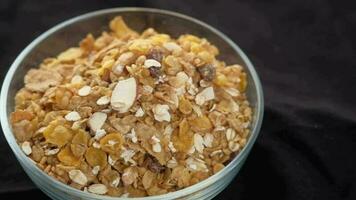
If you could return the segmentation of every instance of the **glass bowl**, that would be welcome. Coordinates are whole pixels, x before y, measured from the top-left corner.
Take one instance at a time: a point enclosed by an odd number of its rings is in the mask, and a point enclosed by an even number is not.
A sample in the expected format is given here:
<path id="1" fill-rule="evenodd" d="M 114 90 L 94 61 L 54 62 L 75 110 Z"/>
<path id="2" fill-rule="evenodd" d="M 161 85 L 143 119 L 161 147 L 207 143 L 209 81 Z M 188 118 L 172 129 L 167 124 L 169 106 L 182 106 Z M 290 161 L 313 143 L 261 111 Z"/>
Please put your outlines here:
<path id="1" fill-rule="evenodd" d="M 222 33 L 209 25 L 191 17 L 173 12 L 156 9 L 144 8 L 115 8 L 92 12 L 76 17 L 59 24 L 44 33 L 37 38 L 25 48 L 12 64 L 5 78 L 1 92 L 1 125 L 6 139 L 20 164 L 28 175 L 37 186 L 52 199 L 61 200 L 80 200 L 84 199 L 93 200 L 116 200 L 120 197 L 101 196 L 81 191 L 64 184 L 56 180 L 40 170 L 21 150 L 17 143 L 11 130 L 9 120 L 9 116 L 14 107 L 14 97 L 17 91 L 23 87 L 23 79 L 26 72 L 31 68 L 37 66 L 44 58 L 55 55 L 71 46 L 75 46 L 83 38 L 90 32 L 97 36 L 105 29 L 106 31 L 108 22 L 116 15 L 121 15 L 133 30 L 141 31 L 149 27 L 153 27 L 159 32 L 167 33 L 174 37 L 178 37 L 181 34 L 190 33 L 206 38 L 220 49 L 219 59 L 223 60 L 228 64 L 238 63 L 242 65 L 248 75 L 248 82 L 247 95 L 253 109 L 253 121 L 251 125 L 251 134 L 246 145 L 240 153 L 221 171 L 205 180 L 194 185 L 178 191 L 162 195 L 134 199 L 153 199 L 157 200 L 178 199 L 211 199 L 224 189 L 232 180 L 241 168 L 257 138 L 260 129 L 263 116 L 263 95 L 261 85 L 257 74 L 253 66 L 247 57 L 237 45 Z"/>

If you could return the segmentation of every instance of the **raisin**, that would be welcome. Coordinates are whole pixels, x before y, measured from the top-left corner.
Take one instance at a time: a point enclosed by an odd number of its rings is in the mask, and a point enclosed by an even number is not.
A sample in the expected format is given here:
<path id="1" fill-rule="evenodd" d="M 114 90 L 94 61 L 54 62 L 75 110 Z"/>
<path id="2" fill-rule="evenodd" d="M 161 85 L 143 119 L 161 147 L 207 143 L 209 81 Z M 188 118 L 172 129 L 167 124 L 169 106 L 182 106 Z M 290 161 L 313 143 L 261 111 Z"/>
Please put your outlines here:
<path id="1" fill-rule="evenodd" d="M 163 56 L 164 56 L 162 51 L 156 48 L 154 48 L 150 50 L 146 57 L 148 58 L 146 59 L 153 59 L 159 62 L 161 62 L 163 58 Z"/>
<path id="2" fill-rule="evenodd" d="M 161 68 L 159 67 L 150 67 L 149 70 L 150 74 L 153 78 L 157 78 L 161 76 L 162 74 Z"/>
<path id="3" fill-rule="evenodd" d="M 197 68 L 198 71 L 203 79 L 207 81 L 212 81 L 214 78 L 216 74 L 216 70 L 214 66 L 212 64 L 208 64 Z"/>
<path id="4" fill-rule="evenodd" d="M 146 158 L 143 163 L 143 167 L 144 166 L 150 170 L 151 171 L 155 173 L 160 173 L 164 171 L 165 169 L 165 167 L 160 164 L 157 159 L 153 157 L 150 155 L 146 154 Z"/>

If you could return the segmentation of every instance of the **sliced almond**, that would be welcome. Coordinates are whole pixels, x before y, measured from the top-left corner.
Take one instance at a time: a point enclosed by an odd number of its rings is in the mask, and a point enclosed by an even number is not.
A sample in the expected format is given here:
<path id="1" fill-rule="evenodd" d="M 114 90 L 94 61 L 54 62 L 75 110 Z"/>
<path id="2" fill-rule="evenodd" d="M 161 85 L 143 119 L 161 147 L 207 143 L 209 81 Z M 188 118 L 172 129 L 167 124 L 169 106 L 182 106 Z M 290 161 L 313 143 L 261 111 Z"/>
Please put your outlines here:
<path id="1" fill-rule="evenodd" d="M 146 60 L 145 60 L 144 64 L 145 68 L 156 67 L 161 67 L 161 63 L 156 60 L 152 59 L 148 59 Z"/>
<path id="2" fill-rule="evenodd" d="M 113 109 L 118 111 L 120 113 L 124 113 L 128 111 L 133 104 L 136 98 L 137 92 L 137 86 L 135 78 L 127 78 L 129 79 L 119 81 L 115 87 L 112 93 L 111 100 L 111 105 Z"/>
<path id="3" fill-rule="evenodd" d="M 227 141 L 231 141 L 234 140 L 235 136 L 236 138 L 236 133 L 234 129 L 230 128 L 227 129 L 225 135 L 226 133 L 226 137 Z"/>
<path id="4" fill-rule="evenodd" d="M 124 70 L 124 66 L 121 64 L 117 64 L 119 65 L 114 66 L 112 70 L 113 70 L 113 73 L 117 74 L 115 75 L 120 75 L 123 71 Z"/>
<path id="5" fill-rule="evenodd" d="M 233 141 L 230 141 L 228 144 L 229 149 L 234 152 L 238 151 L 240 148 L 240 144 Z"/>
<path id="6" fill-rule="evenodd" d="M 88 180 L 84 173 L 82 171 L 78 170 L 70 170 L 68 174 L 70 179 L 74 182 L 83 186 L 87 184 Z"/>
<path id="7" fill-rule="evenodd" d="M 167 105 L 158 104 L 153 108 L 154 118 L 158 121 L 160 122 L 165 121 L 170 122 L 171 118 L 170 114 L 168 110 L 169 110 L 169 106 Z"/>
<path id="8" fill-rule="evenodd" d="M 81 96 L 85 96 L 89 95 L 91 91 L 91 87 L 89 86 L 84 86 L 78 90 L 78 95 Z"/>
<path id="9" fill-rule="evenodd" d="M 88 192 L 101 195 L 106 194 L 108 192 L 108 188 L 103 184 L 93 184 L 88 187 Z"/>
<path id="10" fill-rule="evenodd" d="M 142 108 L 140 107 L 139 107 L 135 114 L 135 117 L 140 117 L 144 116 L 144 112 Z"/>
<path id="11" fill-rule="evenodd" d="M 170 141 L 168 145 L 168 146 L 172 153 L 178 152 L 177 151 L 172 142 Z"/>
<path id="12" fill-rule="evenodd" d="M 169 51 L 173 52 L 174 51 L 181 51 L 182 49 L 177 43 L 173 42 L 166 42 L 168 43 L 164 43 L 163 46 L 163 47 Z"/>
<path id="13" fill-rule="evenodd" d="M 99 98 L 96 103 L 98 104 L 96 105 L 106 105 L 110 103 L 110 97 L 106 96 L 103 96 Z"/>
<path id="14" fill-rule="evenodd" d="M 22 150 L 26 155 L 30 155 L 32 153 L 32 149 L 30 143 L 31 142 L 26 141 L 24 142 L 23 142 L 21 146 Z"/>
<path id="15" fill-rule="evenodd" d="M 144 85 L 143 88 L 143 92 L 144 90 L 145 94 L 151 94 L 152 93 L 154 89 L 150 86 L 148 85 Z"/>
<path id="16" fill-rule="evenodd" d="M 203 137 L 199 134 L 194 134 L 194 146 L 196 150 L 200 153 L 203 153 L 204 149 L 204 141 Z"/>
<path id="17" fill-rule="evenodd" d="M 100 129 L 96 130 L 94 138 L 95 140 L 99 140 L 106 135 L 106 131 L 103 129 Z"/>
<path id="18" fill-rule="evenodd" d="M 79 84 L 83 82 L 83 80 L 82 76 L 78 75 L 74 75 L 76 76 L 73 76 L 71 80 L 71 84 Z"/>
<path id="19" fill-rule="evenodd" d="M 153 152 L 160 153 L 162 150 L 160 143 L 156 143 L 152 145 L 152 148 Z"/>
<path id="20" fill-rule="evenodd" d="M 65 119 L 68 121 L 77 121 L 81 119 L 81 117 L 78 112 L 74 111 L 72 111 L 65 115 Z"/>
<path id="21" fill-rule="evenodd" d="M 94 167 L 93 167 L 92 172 L 95 176 L 96 175 L 98 174 L 100 170 L 100 166 L 98 165 Z"/>
<path id="22" fill-rule="evenodd" d="M 214 141 L 214 136 L 212 134 L 208 133 L 207 132 L 204 136 L 204 145 L 207 147 L 212 147 L 213 139 Z"/>
<path id="23" fill-rule="evenodd" d="M 58 153 L 60 149 L 58 148 L 54 148 L 56 149 L 45 150 L 45 155 L 49 156 L 54 155 Z"/>
<path id="24" fill-rule="evenodd" d="M 198 94 L 197 95 L 195 98 L 195 103 L 201 106 L 206 102 L 214 99 L 215 97 L 214 91 L 213 87 L 208 87 L 206 88 Z"/>
<path id="25" fill-rule="evenodd" d="M 92 131 L 95 132 L 100 129 L 101 129 L 105 122 L 107 118 L 107 114 L 102 112 L 96 112 L 89 118 L 88 123 L 88 124 Z"/>
<path id="26" fill-rule="evenodd" d="M 240 94 L 239 90 L 238 90 L 234 88 L 226 88 L 223 90 L 233 97 L 236 97 L 240 95 Z"/>

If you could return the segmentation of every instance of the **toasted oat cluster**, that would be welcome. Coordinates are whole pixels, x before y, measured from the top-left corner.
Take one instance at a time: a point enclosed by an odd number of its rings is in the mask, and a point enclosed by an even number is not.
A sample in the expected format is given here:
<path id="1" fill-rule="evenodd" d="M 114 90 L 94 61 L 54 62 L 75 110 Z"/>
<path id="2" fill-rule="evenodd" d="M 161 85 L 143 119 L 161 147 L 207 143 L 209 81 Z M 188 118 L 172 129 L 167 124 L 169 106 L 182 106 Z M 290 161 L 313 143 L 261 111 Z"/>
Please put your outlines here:
<path id="1" fill-rule="evenodd" d="M 18 91 L 15 99 L 16 107 L 11 116 L 13 132 L 24 153 L 30 158 L 45 172 L 58 180 L 75 188 L 92 193 L 103 195 L 133 197 L 157 195 L 172 192 L 195 184 L 218 172 L 243 148 L 250 133 L 249 126 L 251 121 L 252 111 L 244 93 L 247 81 L 245 73 L 240 65 L 228 65 L 216 59 L 219 50 L 205 39 L 190 35 L 181 35 L 177 40 L 166 34 L 157 33 L 154 29 L 150 28 L 139 34 L 128 27 L 121 17 L 116 17 L 110 23 L 111 32 L 104 32 L 97 38 L 90 34 L 79 43 L 79 47 L 73 47 L 61 53 L 57 57 L 45 59 L 37 69 L 31 69 L 24 78 L 25 87 Z"/>

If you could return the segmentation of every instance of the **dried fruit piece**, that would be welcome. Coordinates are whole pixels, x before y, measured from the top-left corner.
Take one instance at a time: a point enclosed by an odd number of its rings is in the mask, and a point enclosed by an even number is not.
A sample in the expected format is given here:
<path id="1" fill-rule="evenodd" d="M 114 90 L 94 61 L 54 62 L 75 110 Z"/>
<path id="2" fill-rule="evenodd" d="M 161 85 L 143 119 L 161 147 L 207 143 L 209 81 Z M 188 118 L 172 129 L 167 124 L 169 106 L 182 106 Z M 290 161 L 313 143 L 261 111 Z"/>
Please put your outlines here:
<path id="1" fill-rule="evenodd" d="M 125 80 L 123 80 L 118 82 L 114 89 L 112 93 L 111 100 L 111 104 L 112 108 L 116 110 L 120 113 L 123 113 L 128 111 L 133 104 L 136 98 L 137 88 L 136 82 L 135 78 L 129 78 Z"/>
<path id="2" fill-rule="evenodd" d="M 215 77 L 216 73 L 216 71 L 215 67 L 211 64 L 208 64 L 197 68 L 198 71 L 204 80 L 208 81 L 212 81 Z"/>
<path id="3" fill-rule="evenodd" d="M 71 130 L 66 127 L 62 125 L 57 125 L 57 123 L 55 122 L 53 122 L 44 130 L 43 135 L 46 140 L 46 142 L 56 145 L 59 147 L 61 147 L 70 142 L 73 136 L 73 134 Z"/>
<path id="4" fill-rule="evenodd" d="M 107 156 L 105 152 L 99 149 L 93 147 L 89 147 L 86 152 L 85 155 L 86 160 L 90 166 L 95 167 L 95 166 L 99 166 L 103 169 L 107 164 Z"/>
<path id="5" fill-rule="evenodd" d="M 106 152 L 112 154 L 117 154 L 120 152 L 122 144 L 123 144 L 123 138 L 121 134 L 119 133 L 112 133 L 108 134 L 101 139 L 100 142 L 101 149 Z"/>

